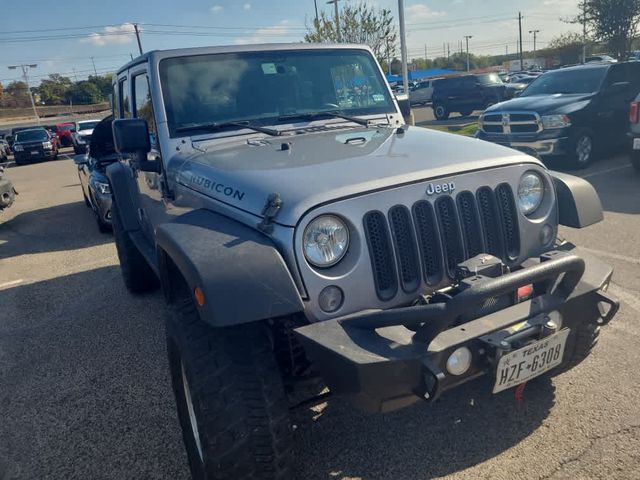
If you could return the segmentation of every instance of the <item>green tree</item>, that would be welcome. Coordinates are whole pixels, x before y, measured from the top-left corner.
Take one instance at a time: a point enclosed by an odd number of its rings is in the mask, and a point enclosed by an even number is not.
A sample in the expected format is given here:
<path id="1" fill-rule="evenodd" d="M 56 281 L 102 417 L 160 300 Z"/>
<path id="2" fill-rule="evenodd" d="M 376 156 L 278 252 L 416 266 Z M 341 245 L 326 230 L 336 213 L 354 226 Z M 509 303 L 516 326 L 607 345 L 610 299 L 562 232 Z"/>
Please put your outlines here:
<path id="1" fill-rule="evenodd" d="M 316 22 L 315 18 L 312 26 L 308 27 L 308 32 L 304 38 L 306 42 L 319 43 L 329 42 L 334 43 L 339 42 L 365 44 L 370 46 L 379 62 L 386 61 L 387 58 L 394 58 L 396 53 L 397 35 L 394 20 L 389 9 L 377 9 L 362 2 L 356 5 L 344 5 L 339 14 L 339 38 L 337 33 L 335 19 L 323 11 Z"/>
<path id="2" fill-rule="evenodd" d="M 91 104 L 100 103 L 103 98 L 97 86 L 93 83 L 87 80 L 83 80 L 73 84 L 67 92 L 67 96 L 66 99 L 74 104 Z"/>
<path id="3" fill-rule="evenodd" d="M 64 104 L 69 90 L 72 87 L 73 83 L 70 78 L 57 74 L 52 74 L 46 79 L 42 80 L 40 85 L 37 89 L 41 99 L 46 105 L 57 105 Z"/>
<path id="4" fill-rule="evenodd" d="M 101 99 L 100 101 L 106 101 L 113 88 L 112 83 L 112 75 L 111 73 L 101 76 L 89 76 L 88 79 L 89 82 L 94 84 L 97 88 L 100 93 Z"/>
<path id="5" fill-rule="evenodd" d="M 2 104 L 3 108 L 18 108 L 30 106 L 29 94 L 28 92 L 26 83 L 22 81 L 13 81 L 4 88 Z"/>

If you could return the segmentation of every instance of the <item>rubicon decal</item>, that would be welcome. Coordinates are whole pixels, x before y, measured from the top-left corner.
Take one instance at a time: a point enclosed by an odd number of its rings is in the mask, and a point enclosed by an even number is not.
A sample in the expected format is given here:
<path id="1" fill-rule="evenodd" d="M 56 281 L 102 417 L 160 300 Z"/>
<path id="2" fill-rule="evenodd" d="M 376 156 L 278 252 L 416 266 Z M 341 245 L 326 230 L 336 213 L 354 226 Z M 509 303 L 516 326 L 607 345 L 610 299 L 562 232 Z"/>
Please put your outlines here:
<path id="1" fill-rule="evenodd" d="M 239 200 L 243 200 L 245 193 L 231 186 L 225 185 L 208 178 L 193 174 L 190 179 L 189 183 L 203 188 L 212 192 L 216 193 Z"/>
<path id="2" fill-rule="evenodd" d="M 435 195 L 442 193 L 447 193 L 452 194 L 456 187 L 454 182 L 446 182 L 448 183 L 437 184 L 429 183 L 427 186 L 426 193 L 428 196 Z"/>

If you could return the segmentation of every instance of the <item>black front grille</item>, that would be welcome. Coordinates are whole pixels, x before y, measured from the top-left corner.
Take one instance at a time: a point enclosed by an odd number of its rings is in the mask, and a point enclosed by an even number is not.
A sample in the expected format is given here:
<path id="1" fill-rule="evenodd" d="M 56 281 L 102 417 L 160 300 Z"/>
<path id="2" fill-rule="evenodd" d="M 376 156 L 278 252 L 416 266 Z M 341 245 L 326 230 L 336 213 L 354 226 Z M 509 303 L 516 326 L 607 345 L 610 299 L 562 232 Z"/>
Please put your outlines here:
<path id="1" fill-rule="evenodd" d="M 482 253 L 489 253 L 508 262 L 519 256 L 520 244 L 518 215 L 513 192 L 508 184 L 501 184 L 494 190 L 489 187 L 482 187 L 475 192 L 465 191 L 453 196 L 441 196 L 434 202 L 420 200 L 411 206 L 397 205 L 391 208 L 386 215 L 379 211 L 371 211 L 365 214 L 363 221 L 365 234 L 371 258 L 375 287 L 379 298 L 384 301 L 393 299 L 398 291 L 399 284 L 406 293 L 415 292 L 423 282 L 431 286 L 441 285 L 445 281 L 450 281 L 454 276 L 457 265 L 467 259 Z"/>

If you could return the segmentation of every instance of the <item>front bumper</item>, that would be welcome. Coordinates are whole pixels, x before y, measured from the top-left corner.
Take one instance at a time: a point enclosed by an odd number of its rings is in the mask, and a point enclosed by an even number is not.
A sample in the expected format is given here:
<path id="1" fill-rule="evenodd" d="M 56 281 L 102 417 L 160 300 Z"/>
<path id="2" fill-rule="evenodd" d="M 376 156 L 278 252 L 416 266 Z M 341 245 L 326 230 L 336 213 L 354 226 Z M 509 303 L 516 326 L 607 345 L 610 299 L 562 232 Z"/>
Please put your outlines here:
<path id="1" fill-rule="evenodd" d="M 21 163 L 25 163 L 29 162 L 33 160 L 52 159 L 55 157 L 55 152 L 53 149 L 49 150 L 40 148 L 42 149 L 31 149 L 22 151 L 14 152 L 14 158 L 16 162 Z"/>
<path id="2" fill-rule="evenodd" d="M 480 130 L 475 137 L 480 139 L 519 150 L 537 157 L 564 155 L 568 152 L 569 136 L 553 137 L 546 137 L 535 134 L 529 135 L 517 135 L 491 134 Z"/>
<path id="3" fill-rule="evenodd" d="M 369 411 L 389 411 L 409 405 L 421 398 L 433 400 L 446 391 L 483 375 L 494 375 L 497 362 L 502 354 L 527 341 L 536 340 L 552 334 L 543 327 L 551 317 L 559 329 L 570 328 L 563 363 L 568 361 L 567 352 L 572 352 L 580 323 L 606 324 L 618 310 L 618 302 L 604 293 L 612 275 L 612 268 L 570 244 L 564 244 L 556 250 L 525 262 L 522 269 L 497 278 L 471 277 L 462 281 L 467 283 L 467 288 L 446 301 L 396 309 L 367 311 L 298 328 L 296 332 L 307 354 L 317 367 L 333 393 L 350 397 L 362 408 Z M 483 304 L 503 295 L 515 292 L 518 288 L 530 284 L 534 286 L 535 296 L 531 299 L 463 323 L 459 320 Z M 471 367 L 461 376 L 450 375 L 446 369 L 446 362 L 451 352 L 463 346 L 471 350 L 473 358 Z M 514 336 L 509 328 L 519 324 L 523 325 L 522 332 Z M 609 305 L 608 311 L 602 313 L 602 305 Z M 509 344 L 511 337 L 517 337 L 517 343 Z"/>

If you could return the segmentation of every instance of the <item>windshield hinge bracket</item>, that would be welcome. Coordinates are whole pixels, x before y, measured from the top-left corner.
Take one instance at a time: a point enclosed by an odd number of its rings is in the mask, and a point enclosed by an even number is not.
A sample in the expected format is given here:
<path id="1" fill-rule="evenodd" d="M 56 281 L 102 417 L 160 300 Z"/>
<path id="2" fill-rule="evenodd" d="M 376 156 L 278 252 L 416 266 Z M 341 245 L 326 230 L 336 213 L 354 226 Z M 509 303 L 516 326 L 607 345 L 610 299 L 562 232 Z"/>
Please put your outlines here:
<path id="1" fill-rule="evenodd" d="M 273 222 L 281 208 L 282 208 L 283 202 L 278 193 L 271 193 L 268 197 L 264 206 L 261 213 L 263 215 L 263 219 L 257 226 L 257 228 L 265 233 L 270 234 L 273 230 Z"/>

